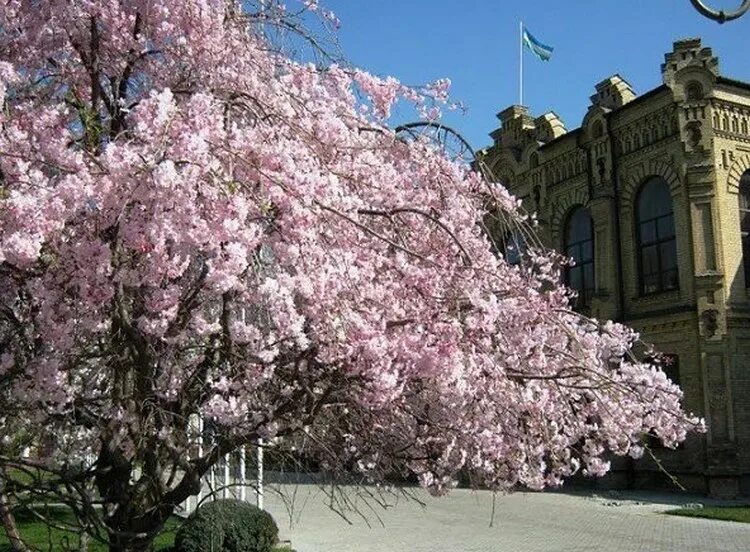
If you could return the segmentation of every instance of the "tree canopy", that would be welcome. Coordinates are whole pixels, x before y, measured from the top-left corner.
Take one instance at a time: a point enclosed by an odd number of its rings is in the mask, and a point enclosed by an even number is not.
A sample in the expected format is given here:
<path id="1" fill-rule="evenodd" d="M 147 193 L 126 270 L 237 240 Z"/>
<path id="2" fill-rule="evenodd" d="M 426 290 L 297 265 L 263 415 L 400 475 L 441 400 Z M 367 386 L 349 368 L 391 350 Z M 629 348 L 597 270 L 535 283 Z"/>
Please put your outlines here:
<path id="1" fill-rule="evenodd" d="M 111 2 L 80 0 L 11 0 L 0 12 L 0 420 L 32 429 L 40 441 L 55 436 L 52 456 L 37 460 L 53 474 L 48 490 L 76 508 L 94 534 L 107 534 L 115 550 L 139 550 L 181 501 L 197 492 L 200 478 L 222 455 L 256 439 L 304 437 L 307 455 L 331 473 L 355 472 L 374 482 L 393 474 L 413 475 L 436 494 L 451 489 L 460 473 L 469 473 L 475 484 L 497 489 L 553 486 L 577 471 L 599 476 L 608 470 L 607 454 L 640 456 L 644 434 L 654 434 L 667 446 L 676 446 L 698 422 L 681 411 L 681 391 L 656 367 L 636 361 L 628 352 L 638 335 L 622 325 L 586 319 L 570 310 L 571 292 L 560 284 L 558 257 L 531 247 L 523 265 L 508 264 L 486 230 L 488 212 L 519 225 L 525 218 L 516 199 L 480 171 L 451 159 L 427 138 L 402 139 L 386 123 L 396 101 L 413 102 L 426 116 L 447 99 L 448 80 L 416 90 L 344 65 L 303 63 L 278 50 L 261 31 L 265 25 L 293 28 L 294 8 L 261 2 L 259 8 L 232 0 L 179 0 Z M 187 454 L 195 437 L 187 420 L 197 413 L 214 426 L 217 438 L 199 456 Z M 3 456 L 3 466 L 33 461 Z M 300 11 L 320 10 L 315 2 L 305 2 Z"/>

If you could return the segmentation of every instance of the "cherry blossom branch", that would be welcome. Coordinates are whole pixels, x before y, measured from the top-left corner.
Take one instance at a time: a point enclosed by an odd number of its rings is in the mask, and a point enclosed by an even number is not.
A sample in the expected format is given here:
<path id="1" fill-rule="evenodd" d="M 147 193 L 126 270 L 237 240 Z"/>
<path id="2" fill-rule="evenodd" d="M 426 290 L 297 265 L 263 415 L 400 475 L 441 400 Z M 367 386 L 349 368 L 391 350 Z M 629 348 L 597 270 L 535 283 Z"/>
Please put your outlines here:
<path id="1" fill-rule="evenodd" d="M 448 234 L 460 250 L 464 259 L 464 263 L 468 266 L 472 266 L 471 258 L 467 251 L 453 232 L 444 223 L 434 216 L 420 209 L 409 207 L 395 207 L 385 211 L 374 209 L 359 209 L 357 212 L 364 215 L 391 217 L 396 214 L 403 213 L 409 213 L 416 214 L 428 219 Z"/>

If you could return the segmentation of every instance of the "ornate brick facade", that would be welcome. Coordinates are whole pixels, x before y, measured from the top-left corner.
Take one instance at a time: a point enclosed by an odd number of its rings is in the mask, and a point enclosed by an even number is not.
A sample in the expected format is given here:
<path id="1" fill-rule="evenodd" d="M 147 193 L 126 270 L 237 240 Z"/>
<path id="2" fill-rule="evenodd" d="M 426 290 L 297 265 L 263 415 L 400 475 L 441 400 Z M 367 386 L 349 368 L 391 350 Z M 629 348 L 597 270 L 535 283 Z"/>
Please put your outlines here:
<path id="1" fill-rule="evenodd" d="M 552 111 L 534 119 L 525 107 L 514 105 L 498 114 L 502 126 L 491 134 L 494 144 L 480 153 L 480 159 L 539 217 L 542 240 L 552 247 L 565 251 L 565 229 L 571 211 L 581 205 L 591 214 L 595 276 L 592 297 L 584 308 L 593 317 L 620 320 L 640 331 L 644 341 L 678 357 L 674 372 L 684 391 L 686 408 L 706 418 L 709 430 L 705 437 L 693 437 L 676 451 L 655 450 L 664 467 L 689 489 L 720 495 L 750 494 L 750 274 L 745 275 L 739 202 L 741 177 L 750 182 L 750 84 L 720 76 L 718 58 L 697 39 L 677 41 L 662 66 L 663 84 L 639 97 L 619 74 L 598 83 L 581 127 L 569 132 Z M 653 176 L 666 183 L 671 194 L 677 278 L 665 291 L 644 294 L 643 262 L 651 262 L 644 252 L 638 212 L 639 190 Z M 652 486 L 666 479 L 652 458 L 618 462 L 610 482 L 617 485 Z"/>

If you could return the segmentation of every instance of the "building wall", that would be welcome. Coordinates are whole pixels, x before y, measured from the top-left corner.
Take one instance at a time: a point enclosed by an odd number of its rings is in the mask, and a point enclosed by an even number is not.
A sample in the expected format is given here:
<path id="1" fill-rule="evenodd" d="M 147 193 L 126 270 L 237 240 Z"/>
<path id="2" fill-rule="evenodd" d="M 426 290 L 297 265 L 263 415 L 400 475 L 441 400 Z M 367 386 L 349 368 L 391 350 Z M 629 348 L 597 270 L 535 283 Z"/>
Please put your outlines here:
<path id="1" fill-rule="evenodd" d="M 750 303 L 743 270 L 738 201 L 740 176 L 750 167 L 750 85 L 720 76 L 717 57 L 696 38 L 676 42 L 661 68 L 664 84 L 637 98 L 629 84 L 617 74 L 599 83 L 581 127 L 568 132 L 553 111 L 534 119 L 523 106 L 512 106 L 498 114 L 502 126 L 491 134 L 494 144 L 479 154 L 485 166 L 523 200 L 526 209 L 537 213 L 540 237 L 548 246 L 563 250 L 564 230 L 569 213 L 577 206 L 585 206 L 592 215 L 595 257 L 595 294 L 584 311 L 593 317 L 621 320 L 641 332 L 643 340 L 661 351 L 679 355 L 679 377 L 686 409 L 707 419 L 708 434 L 692 437 L 675 452 L 656 447 L 657 462 L 648 457 L 637 462 L 621 460 L 614 466 L 626 473 L 627 485 L 654 485 L 668 481 L 665 470 L 692 489 L 720 495 L 750 494 Z M 647 295 L 640 292 L 635 210 L 639 188 L 650 176 L 659 176 L 668 183 L 673 204 L 679 279 L 679 289 Z"/>

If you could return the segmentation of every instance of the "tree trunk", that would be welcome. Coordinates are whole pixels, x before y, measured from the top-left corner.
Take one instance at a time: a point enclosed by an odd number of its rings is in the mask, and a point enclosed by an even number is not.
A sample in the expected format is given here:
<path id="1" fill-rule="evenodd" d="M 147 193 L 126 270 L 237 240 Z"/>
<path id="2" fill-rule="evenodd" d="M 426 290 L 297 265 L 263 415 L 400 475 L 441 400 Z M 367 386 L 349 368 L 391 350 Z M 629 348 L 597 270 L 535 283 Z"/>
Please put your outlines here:
<path id="1" fill-rule="evenodd" d="M 128 535 L 135 535 L 142 530 L 142 526 L 136 529 L 131 525 L 126 527 L 121 527 L 115 534 L 110 533 L 110 537 L 109 552 L 152 552 L 153 548 L 153 542 L 160 529 L 163 525 L 159 523 L 155 525 L 158 529 L 151 532 L 152 537 L 136 536 L 125 536 Z"/>
<path id="2" fill-rule="evenodd" d="M 109 552 L 151 552 L 153 549 L 153 544 L 144 545 L 140 544 L 135 544 L 131 545 L 127 544 L 109 544 Z"/>
<path id="3" fill-rule="evenodd" d="M 137 537 L 127 537 L 122 534 L 118 535 L 110 535 L 109 552 L 153 552 L 153 544 L 156 534 L 154 534 L 151 538 Z"/>
<path id="4" fill-rule="evenodd" d="M 6 534 L 13 552 L 28 552 L 28 549 L 22 540 L 19 532 L 7 498 L 3 491 L 4 491 L 2 482 L 0 482 L 0 516 Z"/>
<path id="5" fill-rule="evenodd" d="M 79 541 L 78 552 L 88 552 L 89 539 L 89 535 L 84 531 L 79 532 Z"/>
<path id="6" fill-rule="evenodd" d="M 110 535 L 109 552 L 153 552 L 153 542 L 158 534 L 164 529 L 164 518 L 157 513 L 152 513 L 140 516 L 133 515 L 120 517 L 116 516 L 110 520 L 113 525 L 109 525 Z"/>
<path id="7" fill-rule="evenodd" d="M 153 542 L 175 510 L 176 505 L 182 503 L 187 497 L 200 491 L 200 474 L 196 472 L 195 477 L 184 476 L 177 488 L 165 493 L 163 484 L 155 483 L 166 480 L 162 465 L 152 449 L 141 465 L 136 465 L 118 449 L 105 444 L 100 451 L 97 463 L 98 468 L 95 479 L 95 484 L 99 495 L 107 498 L 104 509 L 113 512 L 102 520 L 108 529 L 109 552 L 152 552 Z"/>
<path id="8" fill-rule="evenodd" d="M 153 548 L 153 544 L 151 541 L 147 544 L 141 543 L 134 543 L 121 543 L 117 544 L 113 543 L 109 545 L 109 552 L 152 552 Z"/>

